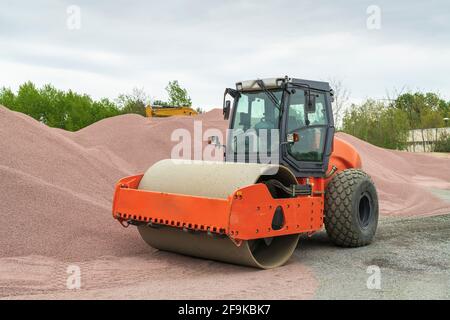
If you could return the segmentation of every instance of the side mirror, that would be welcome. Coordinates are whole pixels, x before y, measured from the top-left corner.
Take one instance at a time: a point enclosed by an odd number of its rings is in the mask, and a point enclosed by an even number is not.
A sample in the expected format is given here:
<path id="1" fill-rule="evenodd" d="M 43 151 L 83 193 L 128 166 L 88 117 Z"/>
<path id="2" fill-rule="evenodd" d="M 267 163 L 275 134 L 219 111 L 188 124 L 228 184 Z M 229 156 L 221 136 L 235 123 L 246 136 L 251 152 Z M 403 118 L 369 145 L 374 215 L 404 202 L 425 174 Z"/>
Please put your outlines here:
<path id="1" fill-rule="evenodd" d="M 305 106 L 305 111 L 308 113 L 315 113 L 316 111 L 316 95 L 313 93 L 312 93 L 309 91 L 305 97 L 306 101 Z"/>
<path id="2" fill-rule="evenodd" d="M 225 120 L 228 120 L 229 118 L 231 108 L 231 104 L 230 100 L 226 100 L 224 103 L 223 110 L 223 115 Z"/>
<path id="3" fill-rule="evenodd" d="M 226 88 L 224 93 L 223 104 L 223 111 L 224 119 L 227 120 L 229 119 L 231 108 L 231 101 L 233 101 L 240 96 L 240 93 L 236 90 L 230 88 Z"/>
<path id="4" fill-rule="evenodd" d="M 292 144 L 299 141 L 299 137 L 298 133 L 292 133 L 287 135 L 287 143 Z"/>

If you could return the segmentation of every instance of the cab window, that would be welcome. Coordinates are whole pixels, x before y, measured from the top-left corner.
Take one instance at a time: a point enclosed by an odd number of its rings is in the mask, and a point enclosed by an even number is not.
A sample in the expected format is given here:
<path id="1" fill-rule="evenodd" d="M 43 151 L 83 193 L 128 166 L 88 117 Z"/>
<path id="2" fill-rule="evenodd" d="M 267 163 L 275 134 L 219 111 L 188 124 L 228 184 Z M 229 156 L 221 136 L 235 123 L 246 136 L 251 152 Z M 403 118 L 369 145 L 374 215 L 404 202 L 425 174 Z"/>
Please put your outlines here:
<path id="1" fill-rule="evenodd" d="M 232 148 L 233 152 L 257 152 L 262 147 L 261 151 L 270 150 L 274 147 L 271 142 L 272 138 L 272 130 L 278 130 L 280 118 L 279 106 L 274 104 L 267 94 L 259 91 L 253 92 L 242 92 L 237 103 L 233 124 L 233 141 Z M 282 90 L 275 90 L 273 93 L 278 104 L 281 102 L 282 94 Z M 265 138 L 258 141 L 250 139 L 254 136 Z M 279 143 L 279 137 L 276 142 Z"/>
<path id="2" fill-rule="evenodd" d="M 288 145 L 288 152 L 296 161 L 306 161 L 319 162 L 323 161 L 323 157 L 326 131 L 328 122 L 326 111 L 326 99 L 325 94 L 313 92 L 316 96 L 315 105 L 315 110 L 307 112 L 305 108 L 305 98 L 306 92 L 303 90 L 296 90 L 290 96 L 288 104 L 287 125 L 287 133 L 297 133 L 300 139 L 296 143 Z"/>

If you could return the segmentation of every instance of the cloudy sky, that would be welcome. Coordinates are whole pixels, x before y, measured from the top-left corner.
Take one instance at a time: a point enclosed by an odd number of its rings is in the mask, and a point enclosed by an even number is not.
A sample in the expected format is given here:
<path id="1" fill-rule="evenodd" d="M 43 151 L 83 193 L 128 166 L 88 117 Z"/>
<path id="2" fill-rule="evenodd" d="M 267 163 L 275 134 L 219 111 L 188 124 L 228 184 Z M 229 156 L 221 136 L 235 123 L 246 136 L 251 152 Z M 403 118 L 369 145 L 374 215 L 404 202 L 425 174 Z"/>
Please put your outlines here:
<path id="1" fill-rule="evenodd" d="M 232 86 L 239 80 L 287 75 L 301 78 L 322 80 L 332 78 L 342 79 L 350 91 L 353 102 L 369 97 L 384 98 L 388 92 L 417 89 L 437 92 L 450 101 L 450 4 L 449 0 L 411 1 L 350 0 L 346 1 L 252 1 L 170 1 L 77 1 L 17 1 L 0 0 L 0 86 L 15 88 L 28 79 L 39 85 L 50 83 L 61 89 L 71 89 L 91 95 L 95 98 L 106 97 L 114 98 L 120 93 L 131 91 L 133 87 L 144 88 L 150 96 L 165 99 L 166 95 L 164 89 L 168 81 L 176 79 L 189 91 L 195 105 L 207 109 L 220 106 L 224 88 Z"/>

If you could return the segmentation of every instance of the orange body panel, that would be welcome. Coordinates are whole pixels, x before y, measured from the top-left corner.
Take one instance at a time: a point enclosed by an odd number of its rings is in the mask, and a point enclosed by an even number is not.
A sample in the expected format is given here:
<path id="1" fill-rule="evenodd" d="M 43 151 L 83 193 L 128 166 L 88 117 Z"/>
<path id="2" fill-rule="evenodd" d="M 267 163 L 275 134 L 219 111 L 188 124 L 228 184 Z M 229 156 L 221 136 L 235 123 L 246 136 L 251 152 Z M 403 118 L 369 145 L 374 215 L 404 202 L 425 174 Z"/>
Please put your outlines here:
<path id="1" fill-rule="evenodd" d="M 149 223 L 166 225 L 178 228 L 224 234 L 237 241 L 254 239 L 300 233 L 310 233 L 320 230 L 323 225 L 324 191 L 330 178 L 308 178 L 312 188 L 312 195 L 281 199 L 274 199 L 264 184 L 256 184 L 243 187 L 237 190 L 226 199 L 212 198 L 141 190 L 137 189 L 143 175 L 137 175 L 121 179 L 116 186 L 113 204 L 113 216 L 122 223 L 126 221 L 145 224 Z M 361 159 L 355 148 L 339 138 L 334 138 L 333 151 L 330 161 L 329 170 L 334 166 L 340 171 L 350 168 L 361 168 Z M 285 219 L 285 223 L 280 230 L 272 230 L 271 226 L 274 213 L 277 207 L 282 207 Z M 307 179 L 299 178 L 299 184 L 305 184 Z"/>
<path id="2" fill-rule="evenodd" d="M 300 233 L 310 233 L 320 230 L 323 225 L 323 193 L 318 193 L 313 196 L 300 196 L 295 198 L 273 199 L 264 184 L 257 184 L 244 187 L 236 191 L 226 199 L 210 198 L 157 192 L 138 190 L 137 187 L 142 175 L 121 179 L 116 187 L 113 205 L 113 216 L 122 223 L 130 220 L 134 223 L 149 223 L 166 225 L 179 228 L 223 234 L 238 241 Z M 274 212 L 279 205 L 284 211 L 285 223 L 280 230 L 272 230 L 271 225 Z"/>
<path id="3" fill-rule="evenodd" d="M 350 168 L 361 168 L 362 164 L 360 156 L 356 149 L 350 144 L 341 139 L 335 137 L 333 143 L 333 149 L 329 165 L 329 169 L 330 171 L 333 165 L 337 167 L 338 171 L 341 171 Z"/>
<path id="4" fill-rule="evenodd" d="M 361 158 L 359 154 L 355 148 L 350 144 L 341 139 L 334 137 L 333 146 L 333 151 L 329 161 L 328 172 L 335 166 L 337 168 L 337 172 L 342 171 L 346 169 L 352 168 L 359 169 L 362 167 L 362 163 Z M 325 188 L 331 178 L 331 177 L 325 180 Z"/>
<path id="5" fill-rule="evenodd" d="M 216 232 L 226 232 L 228 223 L 229 201 L 222 199 L 216 199 L 175 194 L 137 190 L 139 182 L 143 175 L 123 178 L 117 183 L 113 206 L 113 211 L 114 217 L 123 221 L 130 219 L 137 221 L 169 225 L 182 228 L 185 227 L 190 229 L 209 230 Z M 211 214 L 204 214 L 208 212 Z"/>
<path id="6" fill-rule="evenodd" d="M 313 232 L 321 229 L 323 222 L 323 200 L 321 196 L 300 196 L 295 198 L 273 199 L 265 184 L 257 184 L 242 188 L 236 192 L 232 202 L 229 227 L 230 236 L 239 239 L 245 240 L 309 232 Z M 272 230 L 271 225 L 274 212 L 278 206 L 283 209 L 285 220 L 284 226 L 279 230 Z"/>

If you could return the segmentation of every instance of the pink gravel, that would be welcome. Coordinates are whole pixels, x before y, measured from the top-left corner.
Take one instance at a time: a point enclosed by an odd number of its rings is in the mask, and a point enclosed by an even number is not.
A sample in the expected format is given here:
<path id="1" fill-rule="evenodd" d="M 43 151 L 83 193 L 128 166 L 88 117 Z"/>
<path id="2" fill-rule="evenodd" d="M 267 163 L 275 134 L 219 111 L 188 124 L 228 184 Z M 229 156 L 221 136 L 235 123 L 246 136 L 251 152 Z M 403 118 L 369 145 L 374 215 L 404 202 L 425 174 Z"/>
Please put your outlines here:
<path id="1" fill-rule="evenodd" d="M 144 253 L 148 249 L 134 232 L 121 228 L 111 217 L 110 209 L 114 183 L 121 177 L 143 171 L 156 161 L 169 157 L 171 149 L 177 143 L 169 140 L 174 129 L 184 128 L 192 132 L 194 120 L 202 120 L 203 132 L 209 128 L 218 128 L 223 132 L 226 128 L 226 122 L 221 117 L 221 110 L 217 109 L 195 118 L 181 117 L 147 119 L 138 115 L 127 115 L 106 119 L 74 133 L 48 127 L 25 115 L 0 107 L 0 172 L 3 182 L 0 186 L 1 212 L 4 222 L 0 225 L 1 257 L 31 255 L 31 254 L 71 259 L 87 259 L 104 255 L 126 255 Z M 450 204 L 433 196 L 429 188 L 450 189 L 450 159 L 381 149 L 349 135 L 338 133 L 339 137 L 353 144 L 361 154 L 364 168 L 373 178 L 378 188 L 382 215 L 426 215 L 450 212 Z"/>
<path id="2" fill-rule="evenodd" d="M 353 145 L 361 155 L 364 170 L 372 177 L 376 185 L 380 203 L 381 214 L 386 215 L 416 216 L 442 214 L 450 213 L 450 203 L 440 199 L 432 194 L 431 189 L 450 190 L 450 159 L 434 157 L 430 155 L 389 150 L 377 147 L 347 134 L 338 132 L 337 136 Z"/>

